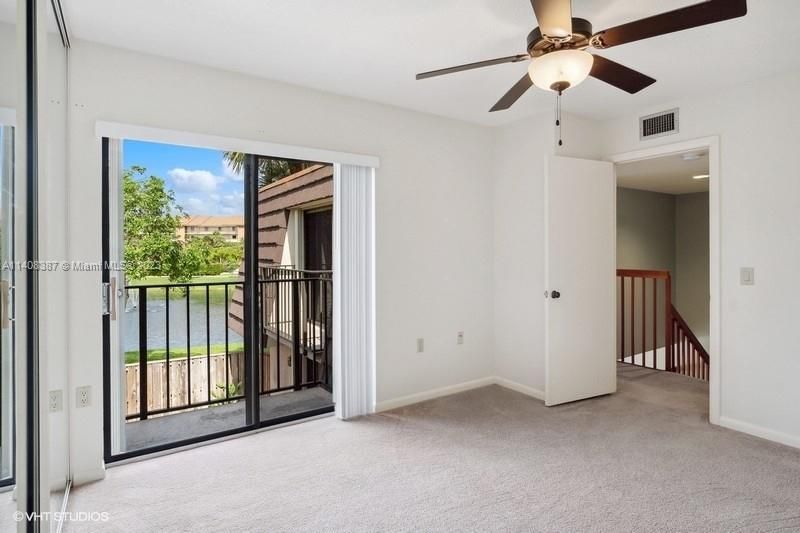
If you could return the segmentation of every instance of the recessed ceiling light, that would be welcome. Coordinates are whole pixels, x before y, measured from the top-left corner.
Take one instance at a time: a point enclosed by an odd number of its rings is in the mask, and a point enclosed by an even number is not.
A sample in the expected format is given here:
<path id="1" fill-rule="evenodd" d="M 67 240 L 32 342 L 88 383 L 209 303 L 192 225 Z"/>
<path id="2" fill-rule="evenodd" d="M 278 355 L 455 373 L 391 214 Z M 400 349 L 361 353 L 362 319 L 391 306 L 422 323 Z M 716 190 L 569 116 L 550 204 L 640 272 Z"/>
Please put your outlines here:
<path id="1" fill-rule="evenodd" d="M 693 161 L 701 159 L 706 154 L 703 152 L 690 152 L 682 154 L 682 159 L 685 161 Z"/>
<path id="2" fill-rule="evenodd" d="M 699 175 L 695 175 L 694 174 L 693 179 L 698 180 L 702 180 L 710 178 L 708 174 L 701 174 Z"/>

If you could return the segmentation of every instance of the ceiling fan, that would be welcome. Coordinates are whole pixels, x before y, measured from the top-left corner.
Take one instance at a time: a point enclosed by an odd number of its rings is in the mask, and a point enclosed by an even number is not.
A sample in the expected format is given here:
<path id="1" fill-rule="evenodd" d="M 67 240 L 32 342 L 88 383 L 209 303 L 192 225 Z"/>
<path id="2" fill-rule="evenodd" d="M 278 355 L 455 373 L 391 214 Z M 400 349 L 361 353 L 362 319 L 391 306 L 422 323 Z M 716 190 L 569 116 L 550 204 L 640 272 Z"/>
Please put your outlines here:
<path id="1" fill-rule="evenodd" d="M 588 20 L 572 17 L 571 0 L 530 0 L 539 26 L 529 33 L 527 40 L 527 53 L 457 66 L 418 74 L 415 79 L 420 80 L 463 71 L 507 63 L 530 61 L 529 70 L 489 111 L 493 112 L 508 109 L 532 86 L 559 93 L 576 86 L 591 76 L 632 94 L 637 93 L 657 81 L 642 73 L 598 55 L 587 52 L 587 48 L 602 49 L 744 16 L 747 12 L 746 0 L 710 0 L 593 33 L 592 25 Z"/>

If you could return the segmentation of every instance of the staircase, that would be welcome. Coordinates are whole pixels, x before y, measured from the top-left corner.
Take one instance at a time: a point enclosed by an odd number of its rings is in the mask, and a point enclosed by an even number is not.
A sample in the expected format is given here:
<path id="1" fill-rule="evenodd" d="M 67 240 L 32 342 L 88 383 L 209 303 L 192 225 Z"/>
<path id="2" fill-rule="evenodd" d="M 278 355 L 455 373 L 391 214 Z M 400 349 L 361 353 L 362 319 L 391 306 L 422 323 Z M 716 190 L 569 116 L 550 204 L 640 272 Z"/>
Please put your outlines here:
<path id="1" fill-rule="evenodd" d="M 632 365 L 675 373 L 708 382 L 709 368 L 709 354 L 672 303 L 671 296 L 671 279 L 669 271 L 618 269 L 617 273 L 618 287 L 618 361 Z"/>
<path id="2" fill-rule="evenodd" d="M 671 310 L 672 334 L 673 343 L 667 370 L 676 373 L 703 380 L 708 382 L 709 362 L 709 355 L 673 304 Z"/>

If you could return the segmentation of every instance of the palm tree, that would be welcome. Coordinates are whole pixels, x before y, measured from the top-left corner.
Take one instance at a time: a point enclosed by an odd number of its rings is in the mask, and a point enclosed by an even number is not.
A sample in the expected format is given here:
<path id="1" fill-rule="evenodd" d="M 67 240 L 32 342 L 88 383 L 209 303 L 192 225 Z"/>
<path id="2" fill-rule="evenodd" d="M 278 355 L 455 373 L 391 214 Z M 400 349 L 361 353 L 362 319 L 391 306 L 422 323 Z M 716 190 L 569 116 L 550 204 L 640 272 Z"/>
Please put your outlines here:
<path id="1" fill-rule="evenodd" d="M 304 161 L 259 157 L 259 187 L 261 187 L 301 171 L 314 165 L 314 163 Z M 242 172 L 244 167 L 246 154 L 239 152 L 224 152 L 224 159 L 235 173 Z"/>

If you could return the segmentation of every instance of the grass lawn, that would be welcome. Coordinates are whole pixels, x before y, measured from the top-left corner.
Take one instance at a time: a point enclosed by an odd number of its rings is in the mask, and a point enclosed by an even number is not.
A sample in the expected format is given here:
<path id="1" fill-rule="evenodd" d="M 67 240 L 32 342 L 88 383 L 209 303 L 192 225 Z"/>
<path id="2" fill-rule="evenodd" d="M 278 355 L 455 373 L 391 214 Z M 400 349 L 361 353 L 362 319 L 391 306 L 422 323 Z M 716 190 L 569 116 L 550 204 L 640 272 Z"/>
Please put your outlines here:
<path id="1" fill-rule="evenodd" d="M 148 362 L 162 361 L 166 359 L 166 349 L 154 349 L 148 351 L 147 356 Z M 170 360 L 181 359 L 185 359 L 187 355 L 187 351 L 185 347 L 170 349 Z M 125 364 L 139 363 L 139 350 L 125 352 Z M 203 357 L 207 355 L 207 346 L 197 346 L 191 348 L 191 357 Z M 235 342 L 228 345 L 228 353 L 232 353 L 244 350 L 243 342 Z M 225 348 L 224 344 L 211 344 L 211 354 L 225 354 Z"/>
<path id="2" fill-rule="evenodd" d="M 191 279 L 190 283 L 212 283 L 238 281 L 242 280 L 238 274 L 222 274 L 215 276 L 197 276 Z M 130 281 L 128 286 L 155 285 L 164 285 L 171 284 L 170 280 L 165 276 L 150 276 L 140 280 Z M 224 303 L 225 286 L 211 286 L 209 289 L 209 295 L 210 303 Z M 151 300 L 165 300 L 166 289 L 162 288 L 153 288 L 147 290 L 147 298 Z M 206 292 L 205 287 L 191 288 L 190 293 L 192 301 L 205 302 Z M 185 296 L 185 288 L 179 288 L 169 289 L 170 299 L 183 299 Z M 234 292 L 235 285 L 229 285 L 227 288 L 229 302 Z"/>

